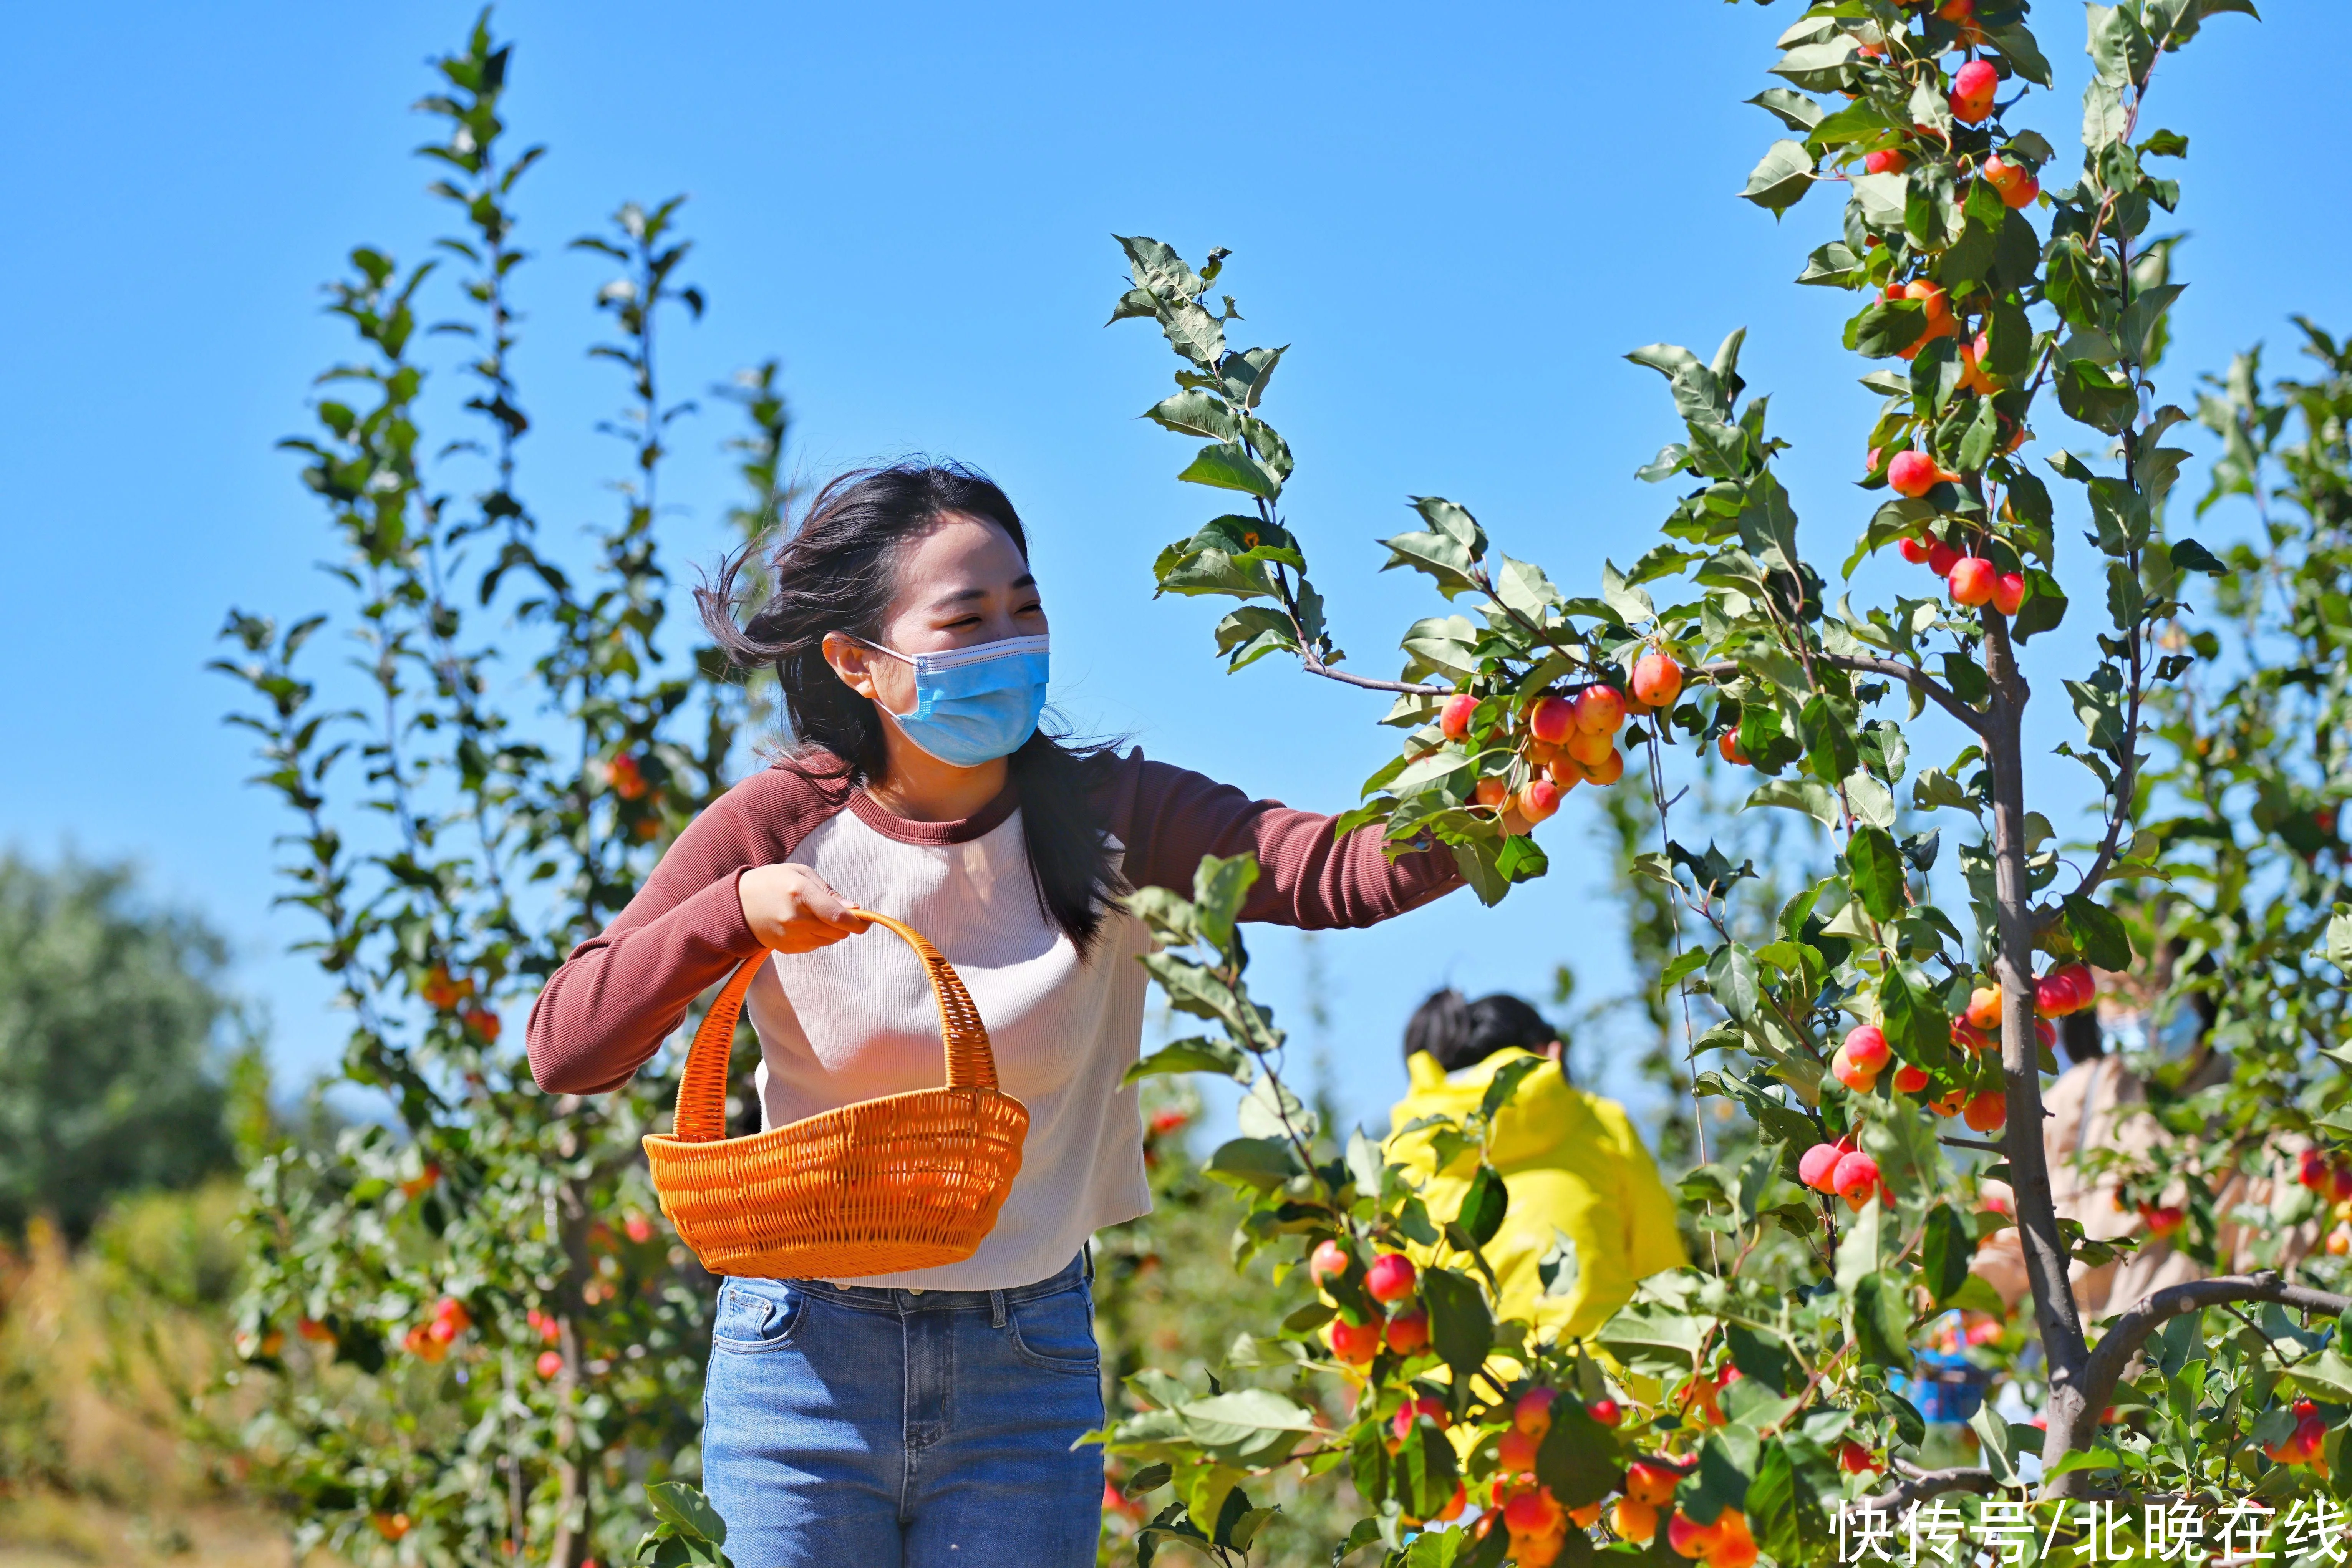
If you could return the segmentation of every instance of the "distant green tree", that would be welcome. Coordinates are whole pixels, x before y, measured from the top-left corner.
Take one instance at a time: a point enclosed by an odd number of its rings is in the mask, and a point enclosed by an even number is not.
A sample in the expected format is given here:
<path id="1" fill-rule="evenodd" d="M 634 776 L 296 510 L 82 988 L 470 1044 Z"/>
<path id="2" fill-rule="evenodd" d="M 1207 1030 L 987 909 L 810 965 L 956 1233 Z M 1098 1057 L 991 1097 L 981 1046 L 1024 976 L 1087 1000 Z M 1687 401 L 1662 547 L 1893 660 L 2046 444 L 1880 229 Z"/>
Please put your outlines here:
<path id="1" fill-rule="evenodd" d="M 49 1213 L 70 1238 L 82 1238 L 115 1195 L 140 1189 L 184 1187 L 234 1164 L 218 1035 L 235 1011 L 222 979 L 227 951 L 223 938 L 196 915 L 143 900 L 131 868 L 65 858 L 47 868 L 10 853 L 0 855 L 0 1229 L 17 1233 L 34 1214 Z"/>

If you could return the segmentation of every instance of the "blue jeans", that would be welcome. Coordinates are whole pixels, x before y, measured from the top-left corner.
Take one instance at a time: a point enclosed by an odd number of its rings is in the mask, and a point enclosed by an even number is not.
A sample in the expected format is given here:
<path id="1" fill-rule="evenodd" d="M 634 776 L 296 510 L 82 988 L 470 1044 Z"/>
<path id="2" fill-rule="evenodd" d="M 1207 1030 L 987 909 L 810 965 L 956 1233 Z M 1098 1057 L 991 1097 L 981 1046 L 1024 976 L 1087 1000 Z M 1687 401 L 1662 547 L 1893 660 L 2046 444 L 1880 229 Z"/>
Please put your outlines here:
<path id="1" fill-rule="evenodd" d="M 726 1279 L 719 1297 L 706 1392 L 704 1489 L 728 1524 L 727 1552 L 740 1568 L 1087 1568 L 1095 1563 L 1103 1483 L 1102 1450 L 1072 1445 L 1104 1418 L 1087 1262 L 1083 1256 L 1053 1278 L 1014 1289 L 971 1291 L 857 1288 L 811 1280 Z"/>

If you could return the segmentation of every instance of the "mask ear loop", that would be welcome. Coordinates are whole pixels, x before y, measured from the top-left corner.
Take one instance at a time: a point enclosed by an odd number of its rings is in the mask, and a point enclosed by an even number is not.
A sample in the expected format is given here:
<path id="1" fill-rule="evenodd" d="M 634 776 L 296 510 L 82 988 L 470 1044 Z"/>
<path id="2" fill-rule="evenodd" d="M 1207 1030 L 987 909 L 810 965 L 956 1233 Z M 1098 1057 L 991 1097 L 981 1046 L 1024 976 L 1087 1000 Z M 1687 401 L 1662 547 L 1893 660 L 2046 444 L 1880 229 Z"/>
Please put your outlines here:
<path id="1" fill-rule="evenodd" d="M 836 629 L 832 635 L 838 635 L 853 645 L 867 651 L 884 654 L 898 660 L 919 673 L 920 666 L 915 658 L 889 647 Z M 923 716 L 926 710 L 925 696 L 919 682 L 915 708 L 907 715 L 893 714 L 878 699 L 874 700 L 877 707 L 895 722 L 898 719 Z"/>
<path id="2" fill-rule="evenodd" d="M 849 633 L 836 630 L 833 635 L 839 635 L 847 642 L 865 649 L 887 655 L 911 666 L 918 665 L 915 658 L 900 652 L 885 645 L 868 640 Z"/>

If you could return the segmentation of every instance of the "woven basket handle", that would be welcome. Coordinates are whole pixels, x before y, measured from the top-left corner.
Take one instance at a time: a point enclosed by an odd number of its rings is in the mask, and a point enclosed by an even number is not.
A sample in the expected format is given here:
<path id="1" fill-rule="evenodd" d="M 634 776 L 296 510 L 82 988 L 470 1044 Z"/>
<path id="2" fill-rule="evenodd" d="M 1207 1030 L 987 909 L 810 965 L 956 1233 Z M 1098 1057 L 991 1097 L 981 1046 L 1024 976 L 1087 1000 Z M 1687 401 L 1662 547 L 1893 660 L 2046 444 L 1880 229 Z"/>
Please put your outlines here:
<path id="1" fill-rule="evenodd" d="M 735 1029 L 748 988 L 770 954 L 764 951 L 742 962 L 705 1015 L 690 1047 L 682 1070 L 672 1135 L 682 1142 L 717 1142 L 725 1139 L 726 1079 Z M 956 972 L 929 941 L 903 922 L 860 908 L 856 914 L 905 940 L 923 963 L 939 1007 L 946 1063 L 946 1087 L 954 1089 L 998 1088 L 990 1040 L 975 1006 Z"/>

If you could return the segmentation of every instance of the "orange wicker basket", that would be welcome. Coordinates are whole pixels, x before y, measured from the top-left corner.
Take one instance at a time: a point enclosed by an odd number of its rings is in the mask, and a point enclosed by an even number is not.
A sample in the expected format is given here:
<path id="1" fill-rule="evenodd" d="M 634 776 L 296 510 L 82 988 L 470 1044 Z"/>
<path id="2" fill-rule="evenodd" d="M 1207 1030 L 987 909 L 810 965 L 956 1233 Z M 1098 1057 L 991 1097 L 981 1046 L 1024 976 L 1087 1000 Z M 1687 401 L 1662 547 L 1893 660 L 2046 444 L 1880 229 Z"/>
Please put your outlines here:
<path id="1" fill-rule="evenodd" d="M 683 1067 L 673 1133 L 643 1139 L 662 1209 L 708 1270 L 738 1277 L 841 1279 L 928 1268 L 967 1259 L 992 1228 L 1018 1170 L 1029 1119 L 1024 1105 L 999 1089 L 986 1029 L 957 973 L 926 939 L 897 920 L 859 910 L 858 914 L 906 940 L 926 968 L 940 1013 L 946 1067 L 945 1087 L 858 1102 L 741 1139 L 725 1137 L 726 1079 L 732 1039 L 745 992 L 768 953 L 758 954 L 739 967 L 702 1021 Z"/>

